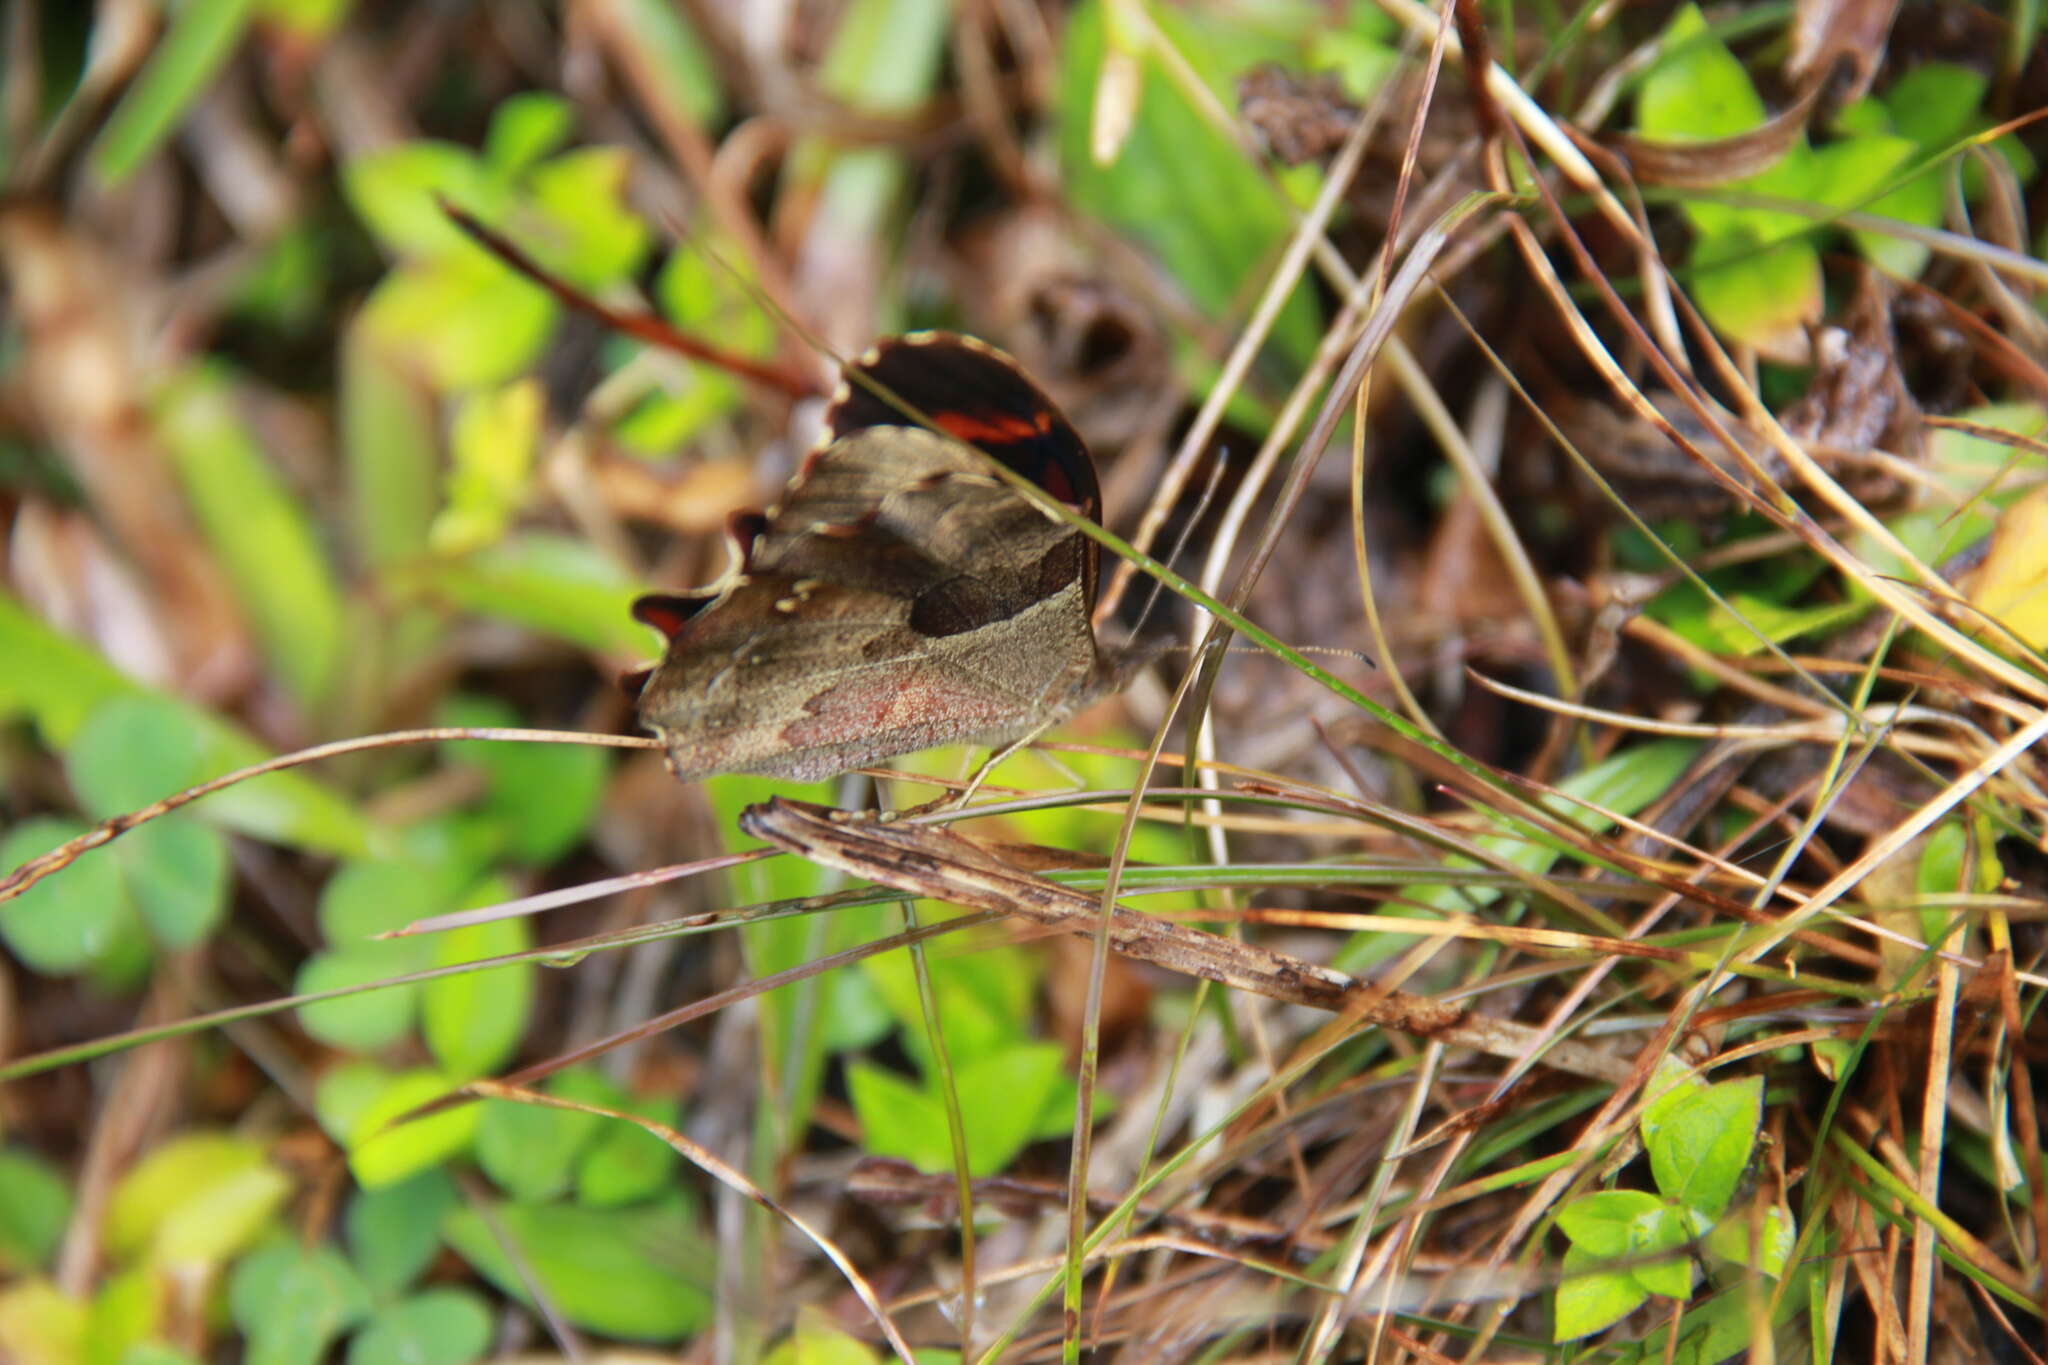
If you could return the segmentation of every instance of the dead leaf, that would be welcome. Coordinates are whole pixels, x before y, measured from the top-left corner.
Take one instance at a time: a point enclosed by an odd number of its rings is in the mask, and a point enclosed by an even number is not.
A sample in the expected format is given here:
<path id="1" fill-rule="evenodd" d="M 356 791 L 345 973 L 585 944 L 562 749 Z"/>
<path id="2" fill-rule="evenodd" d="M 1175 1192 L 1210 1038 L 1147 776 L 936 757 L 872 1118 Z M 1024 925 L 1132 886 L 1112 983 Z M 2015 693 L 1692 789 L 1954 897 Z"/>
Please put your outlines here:
<path id="1" fill-rule="evenodd" d="M 1982 566 L 1965 581 L 1966 598 L 1982 613 L 2001 624 L 2032 649 L 2048 647 L 2048 487 L 2034 490 L 2004 510 L 1992 535 L 1989 551 Z"/>

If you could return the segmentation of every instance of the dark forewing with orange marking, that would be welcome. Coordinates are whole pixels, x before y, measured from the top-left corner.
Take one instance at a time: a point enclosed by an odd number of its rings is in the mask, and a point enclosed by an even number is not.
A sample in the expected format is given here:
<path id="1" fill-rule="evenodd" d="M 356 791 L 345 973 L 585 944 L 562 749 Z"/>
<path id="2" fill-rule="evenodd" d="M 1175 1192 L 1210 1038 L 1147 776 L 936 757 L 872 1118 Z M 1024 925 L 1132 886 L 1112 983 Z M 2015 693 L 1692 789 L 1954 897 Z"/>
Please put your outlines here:
<path id="1" fill-rule="evenodd" d="M 973 338 L 928 331 L 880 342 L 851 366 L 826 418 L 833 440 L 869 427 L 923 425 L 861 380 L 871 380 L 949 434 L 978 446 L 1062 501 L 1099 520 L 1100 495 L 1092 463 L 1079 436 L 1050 400 L 1009 357 Z"/>

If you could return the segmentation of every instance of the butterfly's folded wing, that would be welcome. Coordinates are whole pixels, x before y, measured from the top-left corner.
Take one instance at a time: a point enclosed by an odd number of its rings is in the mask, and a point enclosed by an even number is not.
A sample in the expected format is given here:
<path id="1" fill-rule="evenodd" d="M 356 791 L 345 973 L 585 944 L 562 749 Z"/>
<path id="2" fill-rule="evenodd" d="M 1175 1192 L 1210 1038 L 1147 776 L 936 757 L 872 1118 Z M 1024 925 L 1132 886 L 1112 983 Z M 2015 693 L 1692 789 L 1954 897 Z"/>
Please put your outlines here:
<path id="1" fill-rule="evenodd" d="M 1066 502 L 1094 513 L 1097 499 L 1085 448 L 1038 391 L 998 354 L 963 339 L 931 337 L 887 343 L 859 367 L 908 390 L 937 375 L 962 397 L 906 392 L 954 435 L 888 422 L 892 411 L 842 396 L 830 419 L 835 438 L 809 456 L 776 507 L 733 524 L 740 562 L 711 593 L 657 597 L 642 615 L 669 635 L 668 651 L 641 691 L 640 718 L 664 738 L 673 770 L 684 780 L 732 770 L 818 778 L 948 741 L 1004 742 L 1064 717 L 1111 683 L 1090 626 L 1095 560 L 1093 541 L 1032 505 L 989 471 L 986 458 L 955 439 L 965 435 Z"/>
<path id="2" fill-rule="evenodd" d="M 807 580 L 762 576 L 750 578 L 686 624 L 643 694 L 643 719 L 665 739 L 673 771 L 684 781 L 736 770 L 815 779 L 949 741 L 1000 742 L 1070 710 L 1083 697 L 1090 673 L 1073 665 L 1079 649 L 1091 641 L 1078 602 L 1053 599 L 1027 607 L 1025 618 L 1004 628 L 984 627 L 934 639 L 911 626 L 911 603 L 898 597 Z M 1019 647 L 1019 631 L 1038 638 Z"/>

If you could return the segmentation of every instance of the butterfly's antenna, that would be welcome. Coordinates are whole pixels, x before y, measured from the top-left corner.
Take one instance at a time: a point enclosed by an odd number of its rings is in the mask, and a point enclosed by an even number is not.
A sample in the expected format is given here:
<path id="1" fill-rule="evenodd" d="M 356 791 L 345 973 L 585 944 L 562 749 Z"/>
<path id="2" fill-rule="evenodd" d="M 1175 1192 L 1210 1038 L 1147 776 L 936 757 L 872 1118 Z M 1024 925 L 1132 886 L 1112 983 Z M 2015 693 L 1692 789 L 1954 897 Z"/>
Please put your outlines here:
<path id="1" fill-rule="evenodd" d="M 622 334 L 718 368 L 793 398 L 818 396 L 818 386 L 780 366 L 747 358 L 689 336 L 649 309 L 626 310 L 609 306 L 546 269 L 513 242 L 443 196 L 438 201 L 443 212 L 468 236 L 496 258 L 570 308 L 589 315 Z"/>
<path id="2" fill-rule="evenodd" d="M 1221 482 L 1229 467 L 1229 453 L 1227 448 L 1219 448 L 1212 472 L 1194 508 L 1179 533 L 1164 563 L 1170 567 L 1178 561 L 1188 546 L 1194 531 L 1210 509 Z M 1140 637 L 1144 623 L 1159 601 L 1165 586 L 1163 579 L 1154 577 L 1149 592 L 1129 633 L 1129 638 L 1134 640 Z"/>

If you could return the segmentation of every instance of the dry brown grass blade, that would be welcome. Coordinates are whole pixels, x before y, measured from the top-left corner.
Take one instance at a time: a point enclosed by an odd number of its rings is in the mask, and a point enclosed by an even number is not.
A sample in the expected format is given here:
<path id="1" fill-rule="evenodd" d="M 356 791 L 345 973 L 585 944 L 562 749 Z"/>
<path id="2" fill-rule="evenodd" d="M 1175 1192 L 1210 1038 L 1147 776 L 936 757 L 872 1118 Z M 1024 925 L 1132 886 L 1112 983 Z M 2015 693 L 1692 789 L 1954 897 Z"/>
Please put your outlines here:
<path id="1" fill-rule="evenodd" d="M 828 808 L 779 798 L 742 813 L 742 830 L 806 859 L 915 895 L 1003 914 L 1014 914 L 1081 937 L 1095 934 L 1100 908 L 1096 898 L 1014 869 L 963 836 L 936 827 L 849 819 Z M 1536 1050 L 1537 1032 L 1526 1025 L 1443 1004 L 1428 997 L 1380 988 L 1319 964 L 1119 907 L 1108 929 L 1111 948 L 1129 958 L 1289 1003 L 1346 1015 L 1358 1022 L 1518 1061 Z M 1604 1050 L 1568 1040 L 1553 1044 L 1542 1056 L 1544 1064 L 1567 1073 L 1613 1082 L 1627 1074 L 1629 1064 Z"/>
<path id="2" fill-rule="evenodd" d="M 1803 134 L 1810 116 L 1827 82 L 1815 80 L 1785 110 L 1748 132 L 1713 141 L 1672 143 L 1618 134 L 1608 140 L 1627 160 L 1635 176 L 1645 184 L 1698 188 L 1715 186 L 1756 173 L 1779 160 Z"/>

